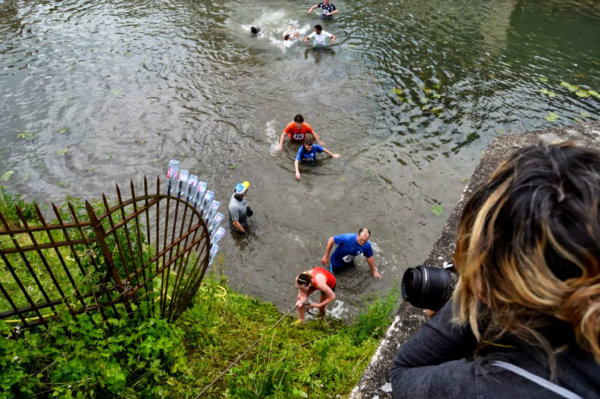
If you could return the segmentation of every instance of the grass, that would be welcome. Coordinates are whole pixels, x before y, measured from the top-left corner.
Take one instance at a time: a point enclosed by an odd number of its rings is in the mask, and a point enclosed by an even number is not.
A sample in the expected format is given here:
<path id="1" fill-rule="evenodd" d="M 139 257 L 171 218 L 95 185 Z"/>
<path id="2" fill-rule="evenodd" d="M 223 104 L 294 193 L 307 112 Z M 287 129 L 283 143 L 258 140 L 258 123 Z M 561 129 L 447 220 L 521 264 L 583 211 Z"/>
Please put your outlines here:
<path id="1" fill-rule="evenodd" d="M 52 321 L 48 329 L 36 328 L 24 333 L 11 323 L 0 320 L 0 333 L 13 339 L 0 339 L 0 398 L 26 397 L 135 398 L 195 398 L 240 355 L 260 339 L 256 345 L 202 396 L 206 398 L 346 398 L 357 383 L 387 328 L 398 303 L 399 294 L 396 288 L 383 298 L 369 298 L 369 305 L 349 325 L 338 319 L 314 320 L 298 325 L 295 311 L 284 317 L 274 305 L 233 291 L 222 273 L 223 259 L 218 258 L 189 307 L 175 323 L 169 324 L 162 320 L 145 317 L 135 314 L 118 319 L 101 320 L 98 313 L 71 317 L 63 305 L 61 319 Z M 26 219 L 35 220 L 35 209 L 18 197 L 10 196 L 0 185 L 0 210 L 14 227 L 19 224 L 14 208 L 15 203 L 23 209 Z M 11 295 L 18 291 L 12 276 L 0 259 L 0 280 Z M 47 256 L 48 266 L 54 270 L 64 268 L 56 252 Z M 76 274 L 77 264 L 70 259 L 64 259 L 65 265 L 81 283 L 87 276 Z M 16 269 L 27 267 L 18 258 L 10 259 Z M 0 312 L 9 310 L 7 301 L 0 297 Z M 35 262 L 32 257 L 31 266 L 41 271 L 47 266 Z M 48 235 L 40 234 L 36 238 L 40 243 L 49 241 Z M 26 235 L 16 239 L 22 245 L 30 244 Z M 41 284 L 50 277 L 41 273 Z M 5 239 L 0 245 L 14 245 Z"/>

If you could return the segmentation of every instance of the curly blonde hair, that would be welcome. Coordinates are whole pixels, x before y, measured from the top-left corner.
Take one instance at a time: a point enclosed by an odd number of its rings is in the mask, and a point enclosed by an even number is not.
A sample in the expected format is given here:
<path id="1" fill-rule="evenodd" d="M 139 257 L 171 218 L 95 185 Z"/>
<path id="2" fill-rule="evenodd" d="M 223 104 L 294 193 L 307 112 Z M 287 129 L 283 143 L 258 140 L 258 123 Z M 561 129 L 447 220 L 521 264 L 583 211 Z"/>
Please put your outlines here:
<path id="1" fill-rule="evenodd" d="M 501 338 L 510 337 L 542 348 L 548 354 L 550 369 L 555 372 L 555 353 L 575 340 L 578 346 L 600 359 L 600 152 L 568 143 L 557 145 L 540 145 L 524 148 L 515 153 L 494 172 L 486 184 L 477 190 L 465 206 L 458 231 L 454 264 L 459 274 L 459 280 L 453 296 L 455 322 L 463 324 L 467 323 L 480 342 L 498 342 Z"/>

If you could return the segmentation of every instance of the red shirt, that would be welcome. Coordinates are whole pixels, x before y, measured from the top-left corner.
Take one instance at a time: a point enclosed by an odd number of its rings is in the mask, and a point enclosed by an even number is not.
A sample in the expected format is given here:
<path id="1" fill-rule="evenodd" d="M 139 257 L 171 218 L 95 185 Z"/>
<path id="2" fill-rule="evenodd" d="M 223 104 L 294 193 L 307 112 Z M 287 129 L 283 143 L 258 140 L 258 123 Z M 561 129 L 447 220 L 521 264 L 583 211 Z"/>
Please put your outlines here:
<path id="1" fill-rule="evenodd" d="M 308 123 L 302 122 L 302 128 L 298 129 L 295 122 L 290 122 L 283 131 L 285 132 L 291 141 L 301 142 L 304 141 L 306 134 L 310 133 L 311 135 L 313 132 L 312 127 Z"/>
<path id="2" fill-rule="evenodd" d="M 334 275 L 327 270 L 321 267 L 316 267 L 312 269 L 312 276 L 311 281 L 313 286 L 316 287 L 316 282 L 317 282 L 316 278 L 319 274 L 323 274 L 326 278 L 326 285 L 330 287 L 333 291 L 336 285 L 336 279 Z"/>

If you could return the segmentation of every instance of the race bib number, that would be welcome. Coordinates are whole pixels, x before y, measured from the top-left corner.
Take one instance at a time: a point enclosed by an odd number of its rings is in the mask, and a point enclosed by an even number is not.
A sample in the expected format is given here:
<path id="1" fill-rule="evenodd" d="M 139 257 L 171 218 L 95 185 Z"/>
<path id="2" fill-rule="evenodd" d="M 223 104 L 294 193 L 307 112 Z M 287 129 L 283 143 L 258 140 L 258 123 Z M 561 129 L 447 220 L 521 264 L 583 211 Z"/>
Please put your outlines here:
<path id="1" fill-rule="evenodd" d="M 303 140 L 304 138 L 304 134 L 300 133 L 297 133 L 293 135 L 294 140 Z"/>
<path id="2" fill-rule="evenodd" d="M 347 255 L 342 258 L 342 259 L 345 263 L 349 263 L 354 262 L 352 261 L 356 258 L 355 257 L 354 255 Z"/>

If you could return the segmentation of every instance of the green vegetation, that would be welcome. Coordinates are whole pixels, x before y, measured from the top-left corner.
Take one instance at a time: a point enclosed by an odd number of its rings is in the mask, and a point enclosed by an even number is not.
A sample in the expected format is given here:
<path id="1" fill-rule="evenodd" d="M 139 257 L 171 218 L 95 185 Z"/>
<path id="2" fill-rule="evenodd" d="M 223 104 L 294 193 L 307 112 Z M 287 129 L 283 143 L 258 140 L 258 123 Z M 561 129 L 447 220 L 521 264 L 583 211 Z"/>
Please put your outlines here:
<path id="1" fill-rule="evenodd" d="M 384 298 L 371 298 L 369 305 L 350 325 L 336 319 L 312 320 L 298 326 L 294 311 L 273 328 L 282 317 L 274 305 L 232 291 L 227 285 L 226 278 L 214 268 L 186 311 L 173 325 L 157 318 L 139 316 L 148 313 L 139 308 L 151 305 L 151 301 L 141 301 L 130 316 L 102 318 L 98 312 L 76 316 L 63 312 L 60 320 L 51 321 L 48 328 L 19 329 L 14 320 L 0 320 L 0 332 L 5 338 L 0 339 L 0 398 L 60 397 L 65 398 L 194 398 L 260 337 L 260 342 L 202 396 L 208 398 L 326 398 L 347 397 L 357 382 L 386 330 L 397 304 L 399 295 L 396 288 Z M 0 210 L 7 218 L 16 223 L 15 203 L 22 207 L 26 218 L 34 218 L 34 208 L 17 197 L 9 196 L 0 185 Z M 11 282 L 3 263 L 0 275 L 3 284 Z"/>

